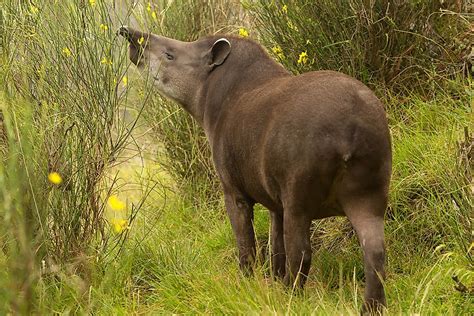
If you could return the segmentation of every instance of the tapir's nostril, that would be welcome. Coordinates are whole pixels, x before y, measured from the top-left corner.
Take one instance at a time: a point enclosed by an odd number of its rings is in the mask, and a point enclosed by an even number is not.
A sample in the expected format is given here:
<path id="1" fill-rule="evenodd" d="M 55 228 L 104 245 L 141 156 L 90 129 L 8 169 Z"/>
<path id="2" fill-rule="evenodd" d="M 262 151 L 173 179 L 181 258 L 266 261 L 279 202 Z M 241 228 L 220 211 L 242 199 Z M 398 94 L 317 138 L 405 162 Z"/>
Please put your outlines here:
<path id="1" fill-rule="evenodd" d="M 122 36 L 126 38 L 126 39 L 130 41 L 131 40 L 131 36 L 129 31 L 128 26 L 122 26 L 117 30 L 117 34 Z"/>

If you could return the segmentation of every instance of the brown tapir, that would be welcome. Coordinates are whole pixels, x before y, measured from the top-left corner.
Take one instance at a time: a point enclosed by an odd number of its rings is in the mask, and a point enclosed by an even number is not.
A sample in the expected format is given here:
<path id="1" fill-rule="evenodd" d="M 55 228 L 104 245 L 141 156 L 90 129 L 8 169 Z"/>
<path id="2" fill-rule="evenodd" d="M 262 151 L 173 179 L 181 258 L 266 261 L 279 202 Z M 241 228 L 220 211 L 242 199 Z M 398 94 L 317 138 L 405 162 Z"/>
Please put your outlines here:
<path id="1" fill-rule="evenodd" d="M 356 232 L 363 250 L 366 281 L 364 310 L 377 311 L 386 303 L 383 286 L 385 253 L 384 246 L 384 218 L 391 174 L 391 145 L 388 125 L 382 104 L 370 89 L 355 79 L 335 71 L 317 71 L 294 76 L 268 56 L 264 49 L 254 41 L 233 36 L 211 36 L 192 42 L 184 42 L 123 27 L 118 32 L 130 42 L 130 59 L 146 75 L 151 76 L 158 91 L 182 105 L 204 129 L 211 147 L 214 163 L 222 184 L 227 212 L 237 241 L 241 269 L 250 271 L 256 252 L 253 219 L 253 205 L 258 202 L 270 210 L 271 218 L 272 267 L 274 275 L 284 277 L 284 284 L 303 286 L 309 272 L 311 259 L 310 228 L 311 220 L 340 215 L 347 216 Z"/>

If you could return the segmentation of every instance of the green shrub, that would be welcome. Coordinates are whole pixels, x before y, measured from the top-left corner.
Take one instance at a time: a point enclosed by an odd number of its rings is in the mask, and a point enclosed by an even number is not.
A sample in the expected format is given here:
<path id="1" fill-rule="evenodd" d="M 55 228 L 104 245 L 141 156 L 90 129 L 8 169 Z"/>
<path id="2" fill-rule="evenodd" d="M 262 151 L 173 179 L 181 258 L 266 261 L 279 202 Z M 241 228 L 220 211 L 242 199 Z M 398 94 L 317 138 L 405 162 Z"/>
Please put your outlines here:
<path id="1" fill-rule="evenodd" d="M 0 42 L 2 66 L 0 73 L 0 82 L 4 88 L 0 101 L 0 111 L 2 115 L 2 153 L 0 157 L 0 210 L 1 230 L 0 248 L 8 250 L 8 260 L 14 288 L 11 308 L 18 313 L 31 307 L 34 284 L 40 275 L 49 273 L 57 275 L 70 263 L 75 267 L 64 273 L 86 279 L 91 263 L 102 260 L 118 249 L 129 231 L 123 229 L 130 224 L 141 204 L 125 206 L 119 201 L 115 205 L 107 206 L 108 197 L 116 192 L 116 178 L 108 173 L 111 167 L 120 163 L 120 154 L 131 140 L 131 132 L 137 121 L 127 108 L 129 84 L 125 73 L 129 64 L 125 43 L 118 42 L 111 16 L 112 7 L 103 1 L 20 2 L 7 0 L 2 2 L 0 14 Z M 56 173 L 56 179 L 48 177 Z M 140 104 L 136 108 L 141 111 Z M 22 275 L 23 279 L 14 275 Z"/>
<path id="2" fill-rule="evenodd" d="M 395 91 L 407 92 L 434 90 L 442 86 L 446 79 L 467 74 L 470 37 L 467 16 L 460 13 L 468 10 L 466 1 L 439 1 L 435 0 L 423 1 L 412 0 L 400 1 L 329 0 L 313 1 L 304 0 L 284 1 L 262 1 L 252 2 L 248 1 L 246 5 L 254 18 L 261 40 L 286 67 L 296 73 L 312 70 L 328 69 L 341 71 L 372 85 L 383 85 Z"/>

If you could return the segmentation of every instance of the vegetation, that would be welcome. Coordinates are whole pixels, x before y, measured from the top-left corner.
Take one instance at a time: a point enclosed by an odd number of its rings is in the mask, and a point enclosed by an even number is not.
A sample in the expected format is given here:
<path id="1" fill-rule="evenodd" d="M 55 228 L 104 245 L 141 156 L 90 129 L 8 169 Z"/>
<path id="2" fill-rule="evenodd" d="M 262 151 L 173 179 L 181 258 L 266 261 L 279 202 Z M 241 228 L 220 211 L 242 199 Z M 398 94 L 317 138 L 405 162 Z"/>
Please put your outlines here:
<path id="1" fill-rule="evenodd" d="M 265 1 L 257 1 L 249 6 L 263 41 L 269 46 L 281 62 L 288 68 L 296 72 L 321 69 L 332 69 L 339 70 L 351 75 L 372 86 L 387 88 L 395 92 L 434 92 L 443 87 L 445 80 L 466 73 L 468 49 L 472 36 L 468 27 L 468 17 L 458 13 L 464 9 L 467 13 L 467 2 L 459 1 L 363 1 L 359 0 L 339 1 L 322 0 L 318 1 L 298 0 L 285 2 Z M 303 52 L 307 57 L 303 60 L 297 56 Z M 427 79 L 432 84 L 426 84 Z"/>
<path id="2" fill-rule="evenodd" d="M 183 40 L 193 40 L 208 33 L 233 33 L 253 38 L 263 43 L 274 58 L 294 73 L 329 68 L 351 74 L 371 86 L 384 101 L 391 128 L 394 152 L 394 171 L 386 223 L 388 265 L 386 291 L 390 314 L 471 314 L 473 309 L 474 264 L 472 182 L 474 137 L 468 127 L 472 117 L 472 37 L 467 1 L 326 1 L 242 1 L 139 1 L 130 7 L 129 2 L 100 0 L 30 1 L 0 0 L 0 84 L 4 88 L 0 95 L 0 291 L 0 314 L 59 313 L 129 314 L 180 313 L 193 314 L 358 314 L 364 282 L 361 255 L 358 243 L 346 218 L 327 219 L 313 223 L 313 268 L 305 291 L 296 296 L 268 275 L 268 212 L 262 207 L 257 207 L 255 223 L 262 255 L 254 276 L 248 279 L 239 272 L 233 236 L 225 212 L 203 131 L 176 104 L 161 99 L 136 73 L 128 61 L 126 43 L 115 35 L 116 28 L 124 23 Z"/>

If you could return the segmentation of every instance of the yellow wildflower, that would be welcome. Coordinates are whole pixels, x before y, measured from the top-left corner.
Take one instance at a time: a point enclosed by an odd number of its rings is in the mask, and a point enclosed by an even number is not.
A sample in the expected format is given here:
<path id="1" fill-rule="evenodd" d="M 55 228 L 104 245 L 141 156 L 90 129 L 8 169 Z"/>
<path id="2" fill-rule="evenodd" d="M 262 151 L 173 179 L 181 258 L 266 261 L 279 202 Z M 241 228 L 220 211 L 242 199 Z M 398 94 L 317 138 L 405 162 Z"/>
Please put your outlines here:
<path id="1" fill-rule="evenodd" d="M 122 81 L 123 85 L 126 86 L 128 82 L 128 80 L 127 76 L 123 76 Z"/>
<path id="2" fill-rule="evenodd" d="M 90 7 L 91 6 L 95 6 L 96 4 L 96 0 L 89 0 Z"/>
<path id="3" fill-rule="evenodd" d="M 105 24 L 100 24 L 100 30 L 105 32 L 106 31 L 108 30 L 108 26 Z"/>
<path id="4" fill-rule="evenodd" d="M 137 41 L 139 45 L 142 45 L 144 41 L 145 40 L 143 36 L 141 37 L 137 40 Z"/>
<path id="5" fill-rule="evenodd" d="M 287 21 L 287 24 L 288 28 L 289 28 L 295 31 L 298 31 L 298 29 L 296 25 L 294 25 L 292 21 Z"/>
<path id="6" fill-rule="evenodd" d="M 67 47 L 65 47 L 62 49 L 62 53 L 63 53 L 65 57 L 70 57 L 72 54 L 71 50 Z"/>
<path id="7" fill-rule="evenodd" d="M 249 35 L 248 31 L 244 28 L 240 28 L 239 31 L 239 36 L 244 37 L 248 37 Z"/>
<path id="8" fill-rule="evenodd" d="M 126 204 L 122 201 L 115 195 L 111 195 L 108 199 L 107 203 L 110 208 L 115 211 L 121 211 L 125 210 Z"/>
<path id="9" fill-rule="evenodd" d="M 48 174 L 48 180 L 53 184 L 58 185 L 62 183 L 62 178 L 59 173 L 55 172 L 52 172 Z"/>
<path id="10" fill-rule="evenodd" d="M 152 8 L 151 9 L 151 4 L 152 3 L 148 2 L 147 7 L 147 11 L 151 12 Z"/>
<path id="11" fill-rule="evenodd" d="M 104 56 L 101 60 L 100 63 L 106 65 L 112 65 L 112 60 Z"/>
<path id="12" fill-rule="evenodd" d="M 111 222 L 114 232 L 118 234 L 122 233 L 124 230 L 128 228 L 128 224 L 127 220 L 123 219 L 117 219 L 113 218 Z"/>
<path id="13" fill-rule="evenodd" d="M 280 59 L 284 59 L 285 57 L 284 52 L 283 54 L 282 48 L 278 45 L 277 45 L 272 48 L 272 52 Z"/>
<path id="14" fill-rule="evenodd" d="M 36 6 L 32 5 L 30 5 L 30 10 L 31 14 L 35 15 L 36 14 L 40 11 L 39 10 Z"/>
<path id="15" fill-rule="evenodd" d="M 287 14 L 288 10 L 288 8 L 286 4 L 282 6 L 281 11 L 286 14 Z"/>
<path id="16" fill-rule="evenodd" d="M 298 59 L 297 64 L 305 65 L 308 61 L 308 56 L 306 51 L 302 52 L 301 52 Z"/>
<path id="17" fill-rule="evenodd" d="M 155 20 L 157 20 L 157 15 L 155 11 L 154 10 L 151 14 L 152 18 Z"/>

